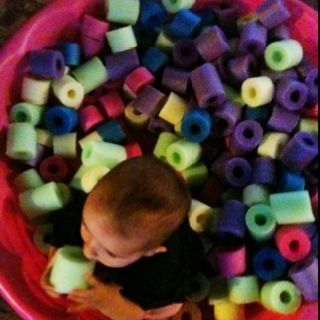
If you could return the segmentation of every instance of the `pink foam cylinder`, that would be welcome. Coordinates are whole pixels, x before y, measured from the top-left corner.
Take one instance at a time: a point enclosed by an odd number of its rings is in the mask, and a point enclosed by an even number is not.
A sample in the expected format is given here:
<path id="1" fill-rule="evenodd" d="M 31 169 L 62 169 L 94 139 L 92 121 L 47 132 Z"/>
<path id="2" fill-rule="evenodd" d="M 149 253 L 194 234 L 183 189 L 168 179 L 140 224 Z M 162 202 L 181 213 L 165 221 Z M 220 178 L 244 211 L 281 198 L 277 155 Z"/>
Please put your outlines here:
<path id="1" fill-rule="evenodd" d="M 297 226 L 286 226 L 279 229 L 276 234 L 275 240 L 278 248 L 282 256 L 287 260 L 291 262 L 297 262 L 302 260 L 308 256 L 311 251 L 311 241 L 306 230 L 301 227 Z"/>
<path id="2" fill-rule="evenodd" d="M 303 305 L 299 312 L 298 312 L 296 320 L 315 320 L 319 319 L 319 303 L 317 302 L 309 304 L 307 304 Z"/>
<path id="3" fill-rule="evenodd" d="M 80 121 L 80 125 L 83 131 L 86 133 L 91 130 L 95 128 L 105 120 L 104 116 L 103 115 L 100 111 L 98 107 L 94 105 L 90 105 L 86 107 L 81 109 L 80 108 L 79 115 Z"/>
<path id="4" fill-rule="evenodd" d="M 147 68 L 143 67 L 139 67 L 129 74 L 125 80 L 124 87 L 132 92 L 136 95 L 138 94 L 141 89 L 147 85 L 151 85 L 155 82 L 155 78 L 153 75 Z"/>
<path id="5" fill-rule="evenodd" d="M 119 117 L 124 114 L 125 106 L 124 102 L 120 94 L 116 91 L 111 91 L 99 99 L 100 104 L 101 104 L 105 114 L 110 118 L 114 119 Z"/>
<path id="6" fill-rule="evenodd" d="M 130 159 L 142 156 L 143 154 L 143 152 L 140 145 L 138 143 L 134 142 L 125 146 L 125 149 L 127 154 L 127 158 Z"/>
<path id="7" fill-rule="evenodd" d="M 81 38 L 81 42 L 84 56 L 86 58 L 88 58 L 96 56 L 100 54 L 104 48 L 105 44 L 105 42 L 103 41 L 96 40 L 86 36 L 82 36 Z"/>
<path id="8" fill-rule="evenodd" d="M 108 22 L 100 20 L 90 15 L 86 14 L 83 19 L 81 27 L 81 34 L 92 39 L 100 41 L 104 41 L 105 37 L 105 34 L 109 31 L 110 25 Z"/>

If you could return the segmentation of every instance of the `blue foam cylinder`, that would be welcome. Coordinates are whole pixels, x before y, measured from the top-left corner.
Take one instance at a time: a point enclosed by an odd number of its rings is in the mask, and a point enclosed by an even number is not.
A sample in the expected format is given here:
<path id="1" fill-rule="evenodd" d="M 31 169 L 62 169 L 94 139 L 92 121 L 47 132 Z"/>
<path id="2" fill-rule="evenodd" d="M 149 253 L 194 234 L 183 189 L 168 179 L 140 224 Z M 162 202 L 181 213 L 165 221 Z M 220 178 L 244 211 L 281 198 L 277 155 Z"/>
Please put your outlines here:
<path id="1" fill-rule="evenodd" d="M 210 115 L 207 111 L 199 109 L 195 109 L 187 113 L 183 120 L 182 125 L 182 135 L 189 141 L 197 143 L 200 143 L 207 139 L 211 132 L 212 128 L 212 119 Z"/>
<path id="2" fill-rule="evenodd" d="M 278 190 L 281 192 L 288 192 L 301 191 L 305 190 L 306 185 L 306 181 L 305 177 L 295 172 L 285 169 L 283 169 L 282 175 L 278 186 Z"/>
<path id="3" fill-rule="evenodd" d="M 170 60 L 167 54 L 160 50 L 159 48 L 155 47 L 150 47 L 145 53 L 142 59 L 142 64 L 147 68 L 154 74 L 158 73 L 160 71 L 168 64 Z"/>
<path id="4" fill-rule="evenodd" d="M 117 121 L 113 120 L 109 120 L 104 124 L 98 127 L 97 131 L 100 136 L 104 141 L 112 143 L 119 144 L 125 140 L 126 139 L 126 135 L 123 129 L 119 123 Z"/>
<path id="5" fill-rule="evenodd" d="M 201 23 L 201 18 L 197 15 L 187 9 L 183 9 L 175 16 L 171 23 L 169 27 L 169 31 L 172 36 L 179 39 L 191 38 L 197 29 L 200 27 Z"/>
<path id="6" fill-rule="evenodd" d="M 61 44 L 59 47 L 59 49 L 62 53 L 64 57 L 66 65 L 73 67 L 78 66 L 81 64 L 81 47 L 78 43 L 72 42 L 68 42 Z"/>
<path id="7" fill-rule="evenodd" d="M 57 106 L 48 109 L 45 114 L 44 118 L 44 122 L 47 129 L 54 135 L 61 135 L 72 132 L 76 127 L 78 123 L 79 119 L 78 113 L 75 109 L 67 107 L 61 106 Z"/>
<path id="8" fill-rule="evenodd" d="M 253 259 L 253 268 L 256 275 L 260 278 L 265 281 L 273 281 L 282 278 L 286 274 L 287 270 L 287 262 L 277 250 L 270 248 L 265 248 L 257 252 Z"/>
<path id="9" fill-rule="evenodd" d="M 144 0 L 142 1 L 141 2 L 141 9 L 139 21 L 140 25 L 145 28 L 158 28 L 162 26 L 163 26 L 166 21 L 166 19 L 167 13 L 165 9 L 161 4 L 160 0 Z"/>

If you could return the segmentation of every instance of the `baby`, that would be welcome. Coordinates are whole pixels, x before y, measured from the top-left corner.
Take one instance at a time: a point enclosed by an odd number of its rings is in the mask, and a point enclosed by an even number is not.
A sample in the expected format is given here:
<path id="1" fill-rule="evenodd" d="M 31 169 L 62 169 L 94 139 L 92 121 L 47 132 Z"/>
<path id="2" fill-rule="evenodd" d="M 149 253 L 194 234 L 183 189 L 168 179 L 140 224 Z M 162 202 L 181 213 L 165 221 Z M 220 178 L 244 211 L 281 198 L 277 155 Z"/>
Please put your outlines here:
<path id="1" fill-rule="evenodd" d="M 84 255 L 89 259 L 98 262 L 94 275 L 87 278 L 91 286 L 89 290 L 72 292 L 68 297 L 73 303 L 67 311 L 75 312 L 91 309 L 97 309 L 113 320 L 161 319 L 175 315 L 180 309 L 187 295 L 190 291 L 191 280 L 199 271 L 203 256 L 203 249 L 199 239 L 191 230 L 186 219 L 191 205 L 191 196 L 183 180 L 170 166 L 151 156 L 145 156 L 123 162 L 107 174 L 97 185 L 85 200 L 83 193 L 76 193 L 72 202 L 63 210 L 54 214 L 55 224 L 52 245 L 57 248 L 66 245 L 83 245 Z M 51 250 L 51 260 L 42 279 L 42 285 L 49 295 L 56 296 L 49 284 L 48 278 L 55 250 Z"/>

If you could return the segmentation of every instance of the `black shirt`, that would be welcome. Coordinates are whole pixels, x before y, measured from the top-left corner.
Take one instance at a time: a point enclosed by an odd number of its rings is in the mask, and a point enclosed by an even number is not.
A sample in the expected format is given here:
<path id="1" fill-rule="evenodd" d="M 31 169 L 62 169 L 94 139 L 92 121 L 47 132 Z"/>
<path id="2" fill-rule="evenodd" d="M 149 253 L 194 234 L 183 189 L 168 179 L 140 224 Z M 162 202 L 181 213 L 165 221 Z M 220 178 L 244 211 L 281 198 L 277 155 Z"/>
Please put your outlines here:
<path id="1" fill-rule="evenodd" d="M 111 268 L 98 264 L 95 271 L 95 275 L 105 282 L 110 282 L 115 283 L 123 287 L 122 295 L 137 304 L 145 310 L 160 308 L 175 303 L 184 302 L 187 294 L 191 285 L 191 280 L 200 270 L 204 254 L 202 245 L 197 235 L 191 229 L 187 221 L 162 245 L 167 247 L 168 251 L 151 257 L 145 257 L 127 267 L 119 269 Z M 74 191 L 72 200 L 67 207 L 52 214 L 52 218 L 54 223 L 54 230 L 51 244 L 57 248 L 66 245 L 83 246 L 83 241 L 80 235 L 80 229 L 83 207 L 86 197 L 82 192 Z"/>

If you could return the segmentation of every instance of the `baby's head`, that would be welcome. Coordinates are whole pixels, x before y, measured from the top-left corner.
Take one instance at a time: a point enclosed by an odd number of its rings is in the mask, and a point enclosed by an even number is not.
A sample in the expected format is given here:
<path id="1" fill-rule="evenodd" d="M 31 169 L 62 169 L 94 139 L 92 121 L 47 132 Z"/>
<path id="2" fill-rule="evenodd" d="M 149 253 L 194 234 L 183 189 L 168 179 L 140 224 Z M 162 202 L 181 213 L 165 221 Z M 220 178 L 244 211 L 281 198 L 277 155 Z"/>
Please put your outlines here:
<path id="1" fill-rule="evenodd" d="M 191 196 L 184 182 L 170 166 L 151 156 L 144 156 L 123 162 L 107 174 L 97 185 L 89 195 L 85 204 L 81 229 L 81 234 L 84 241 L 84 253 L 87 258 L 97 261 L 109 267 L 120 268 L 130 265 L 143 257 L 150 257 L 160 253 L 166 252 L 166 248 L 163 244 L 180 226 L 187 216 L 191 203 Z"/>

